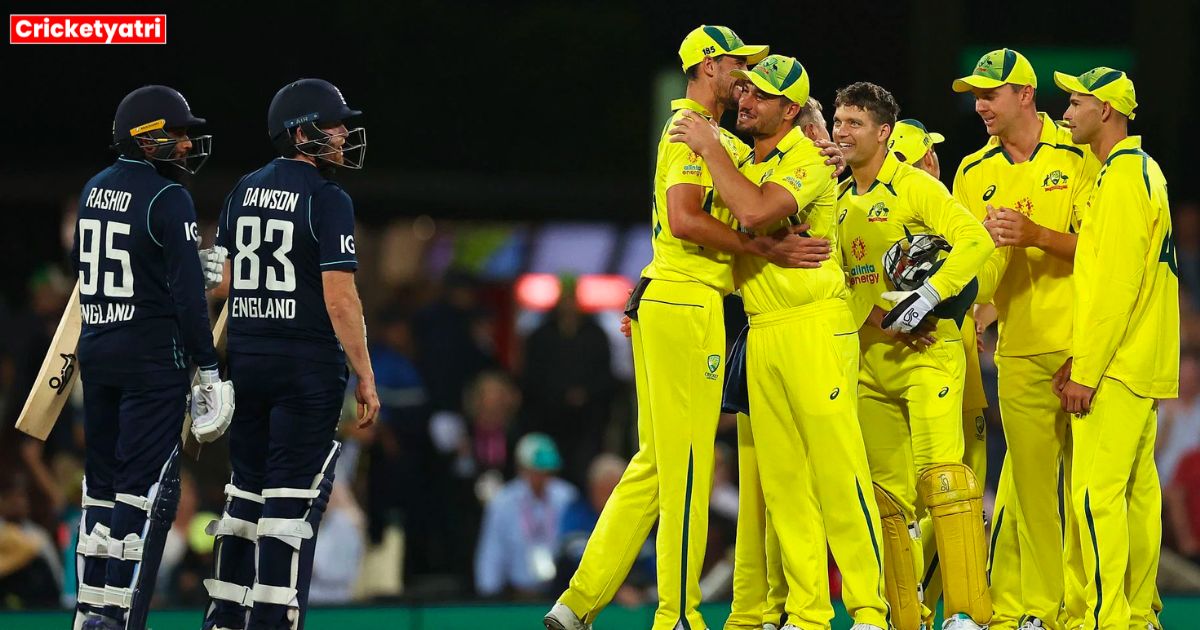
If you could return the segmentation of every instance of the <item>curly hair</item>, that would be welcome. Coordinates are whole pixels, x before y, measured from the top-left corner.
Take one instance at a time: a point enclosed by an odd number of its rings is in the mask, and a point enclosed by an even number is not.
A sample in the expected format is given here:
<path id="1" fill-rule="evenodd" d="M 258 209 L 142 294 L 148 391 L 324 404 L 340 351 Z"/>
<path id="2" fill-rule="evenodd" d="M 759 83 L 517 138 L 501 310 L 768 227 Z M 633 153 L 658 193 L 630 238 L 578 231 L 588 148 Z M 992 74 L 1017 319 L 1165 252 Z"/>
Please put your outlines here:
<path id="1" fill-rule="evenodd" d="M 871 113 L 877 124 L 886 124 L 893 127 L 896 123 L 900 110 L 898 103 L 889 91 L 878 85 L 868 82 L 856 82 L 838 91 L 834 102 L 835 108 L 845 106 L 856 107 Z"/>

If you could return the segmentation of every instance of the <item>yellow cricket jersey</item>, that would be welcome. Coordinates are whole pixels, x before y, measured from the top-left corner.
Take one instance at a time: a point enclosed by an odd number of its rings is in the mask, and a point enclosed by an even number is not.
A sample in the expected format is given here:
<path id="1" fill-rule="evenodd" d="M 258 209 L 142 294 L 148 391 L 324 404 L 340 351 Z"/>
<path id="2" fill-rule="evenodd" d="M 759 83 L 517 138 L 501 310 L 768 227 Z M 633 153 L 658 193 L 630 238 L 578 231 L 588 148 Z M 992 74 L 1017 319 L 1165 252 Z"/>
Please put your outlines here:
<path id="1" fill-rule="evenodd" d="M 825 159 L 810 139 L 798 128 L 794 128 L 779 143 L 775 149 L 760 162 L 756 162 L 753 153 L 740 169 L 746 177 L 761 187 L 769 183 L 780 186 L 795 198 L 798 210 L 795 214 L 759 233 L 770 234 L 783 227 L 809 223 L 809 236 L 828 239 L 832 245 L 831 257 L 816 269 L 790 269 L 778 267 L 757 256 L 739 256 L 735 263 L 735 278 L 743 296 L 746 312 L 752 315 L 799 306 L 826 299 L 845 299 L 846 283 L 837 255 L 838 244 L 835 212 L 836 182 L 832 176 L 833 167 L 824 164 Z"/>
<path id="2" fill-rule="evenodd" d="M 1069 130 L 1058 126 L 1044 113 L 1038 113 L 1043 127 L 1039 142 L 1029 160 L 1015 165 L 995 136 L 983 148 L 965 157 L 956 172 L 953 186 L 954 196 L 980 220 L 986 218 L 986 206 L 1013 208 L 1038 224 L 1059 232 L 1076 232 L 1080 213 L 1091 189 L 1099 164 L 1087 147 L 1072 144 Z M 979 303 L 991 301 L 997 306 L 1000 333 L 997 353 L 1006 356 L 1028 356 L 1068 349 L 1071 337 L 1071 311 L 1074 299 L 1071 278 L 1073 264 L 1037 248 L 1002 247 L 997 249 L 980 274 Z"/>
<path id="3" fill-rule="evenodd" d="M 667 190 L 676 185 L 687 183 L 703 187 L 703 209 L 721 222 L 732 227 L 734 222 L 731 214 L 713 187 L 711 174 L 703 160 L 683 143 L 669 142 L 669 132 L 674 122 L 684 115 L 682 110 L 690 110 L 711 120 L 711 114 L 697 102 L 686 98 L 672 101 L 673 114 L 664 127 L 658 144 L 653 202 L 653 259 L 641 274 L 645 277 L 671 281 L 694 281 L 708 285 L 724 294 L 733 291 L 732 255 L 675 238 L 670 228 L 667 207 Z M 721 129 L 722 142 L 736 165 L 742 163 L 750 154 L 750 147 L 725 129 Z"/>
<path id="4" fill-rule="evenodd" d="M 849 279 L 852 311 L 861 326 L 874 305 L 888 311 L 895 305 L 881 297 L 884 292 L 894 290 L 883 269 L 883 256 L 892 245 L 906 236 L 906 232 L 940 234 L 951 244 L 952 250 L 941 267 L 927 282 L 945 299 L 956 295 L 975 277 L 995 248 L 985 228 L 950 193 L 941 183 L 926 172 L 901 162 L 889 151 L 877 177 L 867 191 L 858 191 L 852 177 L 839 184 L 838 200 L 842 261 Z M 961 332 L 952 320 L 941 320 L 938 324 L 937 338 L 944 340 L 961 340 Z"/>
<path id="5" fill-rule="evenodd" d="M 1104 375 L 1120 381 L 1137 395 L 1149 398 L 1172 398 L 1178 395 L 1180 336 L 1178 271 L 1166 183 L 1158 164 L 1141 149 L 1141 136 L 1130 136 L 1115 145 L 1103 165 L 1087 205 L 1079 236 L 1075 260 L 1076 305 L 1074 323 L 1072 381 L 1095 388 Z"/>

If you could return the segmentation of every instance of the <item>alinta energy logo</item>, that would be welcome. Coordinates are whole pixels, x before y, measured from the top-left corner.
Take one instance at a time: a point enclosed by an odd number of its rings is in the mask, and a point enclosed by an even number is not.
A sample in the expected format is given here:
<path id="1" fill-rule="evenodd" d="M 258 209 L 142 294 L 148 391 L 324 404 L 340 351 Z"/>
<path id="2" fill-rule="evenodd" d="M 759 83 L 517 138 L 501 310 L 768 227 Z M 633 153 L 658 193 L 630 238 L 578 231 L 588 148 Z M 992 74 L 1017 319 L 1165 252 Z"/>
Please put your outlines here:
<path id="1" fill-rule="evenodd" d="M 9 14 L 10 44 L 83 45 L 109 45 L 113 44 L 154 45 L 166 44 L 167 15 L 161 14 Z"/>

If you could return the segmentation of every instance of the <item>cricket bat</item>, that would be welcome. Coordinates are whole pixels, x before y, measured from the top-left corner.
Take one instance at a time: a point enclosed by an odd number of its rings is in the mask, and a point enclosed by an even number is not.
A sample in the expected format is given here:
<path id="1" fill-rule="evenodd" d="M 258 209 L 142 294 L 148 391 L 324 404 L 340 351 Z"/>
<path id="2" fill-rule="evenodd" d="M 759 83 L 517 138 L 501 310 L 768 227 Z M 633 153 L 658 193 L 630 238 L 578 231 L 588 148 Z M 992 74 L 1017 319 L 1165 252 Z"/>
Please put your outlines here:
<path id="1" fill-rule="evenodd" d="M 67 306 L 40 369 L 34 386 L 27 398 L 16 424 L 17 429 L 44 442 L 52 430 L 77 380 L 76 375 L 78 369 L 76 353 L 81 331 L 81 316 L 78 281 L 71 293 Z"/>
<path id="2" fill-rule="evenodd" d="M 228 302 L 225 303 L 212 330 L 214 347 L 219 359 L 224 362 L 227 336 Z M 191 432 L 192 419 L 190 415 L 190 406 L 186 412 L 181 435 L 184 452 L 198 460 L 200 455 L 201 445 Z M 192 383 L 193 387 L 199 383 L 198 373 L 193 375 Z"/>

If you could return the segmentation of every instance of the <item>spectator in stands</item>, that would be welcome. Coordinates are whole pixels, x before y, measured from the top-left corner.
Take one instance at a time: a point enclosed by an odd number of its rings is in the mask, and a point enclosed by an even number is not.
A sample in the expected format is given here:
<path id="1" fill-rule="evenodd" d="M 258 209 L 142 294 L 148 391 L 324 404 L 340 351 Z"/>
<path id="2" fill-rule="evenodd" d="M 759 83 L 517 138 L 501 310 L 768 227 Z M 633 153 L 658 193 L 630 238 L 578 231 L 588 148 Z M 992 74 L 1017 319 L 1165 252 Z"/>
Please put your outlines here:
<path id="1" fill-rule="evenodd" d="M 426 531 L 420 519 L 428 512 L 424 507 L 428 501 L 426 480 L 432 472 L 433 449 L 428 428 L 429 412 L 427 391 L 413 361 L 414 351 L 411 326 L 406 312 L 399 305 L 384 309 L 376 321 L 370 352 L 382 409 L 368 453 L 366 500 L 368 531 L 371 541 L 378 543 L 389 520 L 399 520 L 410 536 Z"/>
<path id="2" fill-rule="evenodd" d="M 1179 379 L 1179 398 L 1162 400 L 1159 405 L 1159 424 L 1155 458 L 1161 484 L 1165 487 L 1175 478 L 1175 472 L 1183 457 L 1200 446 L 1200 355 L 1196 350 L 1186 349 L 1181 353 Z"/>
<path id="3" fill-rule="evenodd" d="M 56 606 L 59 602 L 62 567 L 58 563 L 57 550 L 48 532 L 30 520 L 29 488 L 24 473 L 0 478 L 0 607 L 30 608 Z"/>
<path id="4" fill-rule="evenodd" d="M 353 592 L 365 552 L 365 518 L 346 483 L 335 482 L 327 509 L 321 523 L 314 554 L 314 565 L 309 596 L 310 604 L 343 604 L 352 601 Z"/>
<path id="5" fill-rule="evenodd" d="M 1178 204 L 1174 218 L 1174 241 L 1176 245 L 1176 258 L 1178 266 L 1180 287 L 1187 290 L 1181 296 L 1187 295 L 1192 300 L 1190 306 L 1194 309 L 1200 308 L 1200 205 L 1193 201 Z"/>
<path id="6" fill-rule="evenodd" d="M 463 272 L 450 270 L 443 280 L 442 294 L 435 302 L 418 312 L 414 319 L 414 327 L 417 350 L 417 365 L 428 392 L 431 408 L 435 410 L 460 411 L 465 386 L 482 371 L 496 364 L 488 348 L 482 346 L 476 335 L 477 322 L 482 318 L 474 278 Z"/>
<path id="7" fill-rule="evenodd" d="M 513 472 L 513 449 L 512 432 L 520 405 L 520 394 L 510 376 L 503 372 L 492 370 L 479 374 L 467 390 L 463 405 L 466 417 L 450 412 L 435 413 L 430 422 L 432 441 L 439 454 L 438 462 L 439 472 L 426 481 L 444 503 L 434 508 L 439 511 L 434 517 L 440 525 L 433 543 L 442 555 L 441 566 L 448 573 L 470 577 L 472 569 L 472 551 L 476 546 L 483 507 L 500 489 Z M 466 588 L 474 581 L 468 578 Z"/>
<path id="8" fill-rule="evenodd" d="M 557 305 L 525 341 L 523 388 L 531 430 L 545 432 L 555 440 L 565 457 L 564 477 L 575 485 L 585 483 L 587 465 L 601 450 L 615 386 L 608 337 L 592 315 L 581 313 L 576 294 L 576 280 L 568 277 L 561 279 L 561 294 Z"/>
<path id="9" fill-rule="evenodd" d="M 543 597 L 548 593 L 556 574 L 554 555 L 558 547 L 562 515 L 577 496 L 575 488 L 554 475 L 561 469 L 562 459 L 552 439 L 543 433 L 529 433 L 517 443 L 516 455 L 519 471 L 518 477 L 505 485 L 495 497 L 487 504 L 475 560 L 475 581 L 477 594 L 486 597 L 494 597 L 507 592 L 520 599 Z"/>
<path id="10" fill-rule="evenodd" d="M 1174 475 L 1165 485 L 1163 494 L 1164 510 L 1164 537 L 1172 548 L 1180 554 L 1190 559 L 1193 563 L 1200 564 L 1200 449 L 1194 449 L 1183 456 L 1175 470 Z"/>
<path id="11" fill-rule="evenodd" d="M 603 453 L 594 458 L 588 467 L 586 495 L 580 497 L 568 507 L 563 517 L 557 566 L 559 579 L 555 590 L 562 591 L 577 568 L 589 538 L 596 525 L 601 511 L 620 479 L 627 465 L 627 461 L 613 454 Z M 656 583 L 654 545 L 652 536 L 646 540 L 625 581 L 614 597 L 614 601 L 626 606 L 638 606 L 651 600 Z"/>

